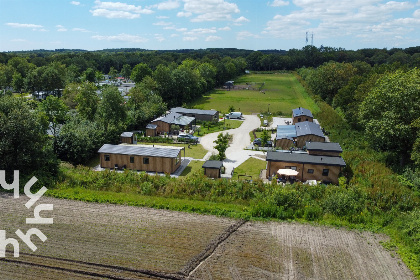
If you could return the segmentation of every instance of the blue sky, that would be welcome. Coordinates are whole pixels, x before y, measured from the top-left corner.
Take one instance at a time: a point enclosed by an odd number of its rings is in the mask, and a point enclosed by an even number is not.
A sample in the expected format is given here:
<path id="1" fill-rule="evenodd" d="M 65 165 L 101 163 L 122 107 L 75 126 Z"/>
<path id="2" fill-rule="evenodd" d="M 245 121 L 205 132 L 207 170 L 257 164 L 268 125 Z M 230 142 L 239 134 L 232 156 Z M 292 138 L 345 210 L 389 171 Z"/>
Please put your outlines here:
<path id="1" fill-rule="evenodd" d="M 0 51 L 12 51 L 42 49 L 76 49 L 97 50 L 107 48 L 139 48 L 159 50 L 172 49 L 225 48 L 238 48 L 254 50 L 263 49 L 300 49 L 306 45 L 306 32 L 309 33 L 309 44 L 313 32 L 313 43 L 316 47 L 325 46 L 349 49 L 374 48 L 404 48 L 420 45 L 420 0 L 410 1 L 354 0 L 224 0 L 164 0 L 160 1 L 140 0 L 129 0 L 111 1 L 89 0 L 68 1 L 60 0 L 0 0 Z"/>

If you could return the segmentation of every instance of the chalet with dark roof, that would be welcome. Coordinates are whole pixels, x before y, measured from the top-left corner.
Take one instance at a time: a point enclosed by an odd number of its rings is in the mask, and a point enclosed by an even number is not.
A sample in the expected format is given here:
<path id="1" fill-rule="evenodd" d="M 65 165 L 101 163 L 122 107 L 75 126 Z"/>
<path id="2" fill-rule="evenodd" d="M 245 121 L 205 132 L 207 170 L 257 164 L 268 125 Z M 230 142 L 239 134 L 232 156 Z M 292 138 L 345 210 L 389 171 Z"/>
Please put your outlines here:
<path id="1" fill-rule="evenodd" d="M 313 116 L 310 110 L 300 107 L 299 108 L 293 109 L 292 112 L 292 124 L 295 124 L 301 122 L 310 121 L 308 122 L 313 122 Z"/>

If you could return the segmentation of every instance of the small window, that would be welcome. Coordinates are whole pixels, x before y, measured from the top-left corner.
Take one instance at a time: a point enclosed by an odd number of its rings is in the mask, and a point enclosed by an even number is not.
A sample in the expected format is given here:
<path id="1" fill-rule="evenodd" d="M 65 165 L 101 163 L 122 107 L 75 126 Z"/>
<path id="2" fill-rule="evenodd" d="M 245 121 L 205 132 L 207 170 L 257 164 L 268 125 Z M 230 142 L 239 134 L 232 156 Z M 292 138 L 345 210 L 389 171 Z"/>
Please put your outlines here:
<path id="1" fill-rule="evenodd" d="M 149 164 L 149 158 L 145 158 L 147 157 L 143 158 L 143 164 Z"/>
<path id="2" fill-rule="evenodd" d="M 110 161 L 110 156 L 108 155 L 104 155 L 105 162 L 106 161 Z"/>
<path id="3" fill-rule="evenodd" d="M 298 118 L 298 122 L 301 122 L 301 118 Z"/>
<path id="4" fill-rule="evenodd" d="M 329 172 L 329 169 L 323 169 L 322 176 L 328 176 Z"/>
<path id="5" fill-rule="evenodd" d="M 134 163 L 134 156 L 130 156 L 130 163 Z"/>
<path id="6" fill-rule="evenodd" d="M 297 169 L 297 167 L 295 166 L 285 166 L 286 169 L 291 169 L 296 171 Z"/>
<path id="7" fill-rule="evenodd" d="M 306 171 L 310 174 L 313 174 L 314 173 L 314 169 L 308 169 L 308 171 Z"/>

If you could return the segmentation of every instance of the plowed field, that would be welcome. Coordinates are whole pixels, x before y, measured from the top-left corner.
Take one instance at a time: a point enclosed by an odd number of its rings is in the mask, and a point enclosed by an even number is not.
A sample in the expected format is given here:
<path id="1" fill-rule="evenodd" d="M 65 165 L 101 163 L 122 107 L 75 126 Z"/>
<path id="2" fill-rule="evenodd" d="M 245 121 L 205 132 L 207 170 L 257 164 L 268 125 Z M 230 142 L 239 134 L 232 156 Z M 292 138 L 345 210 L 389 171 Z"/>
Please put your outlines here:
<path id="1" fill-rule="evenodd" d="M 1 195 L 0 200 L 0 229 L 7 231 L 7 238 L 17 238 L 14 232 L 19 228 L 25 233 L 30 227 L 38 227 L 48 238 L 44 243 L 33 235 L 32 242 L 39 248 L 34 253 L 20 240 L 20 258 L 14 258 L 11 253 L 12 247 L 8 246 L 7 258 L 0 258 L 0 279 L 269 279 L 414 279 L 413 275 L 398 258 L 383 248 L 379 243 L 386 236 L 330 228 L 288 223 L 277 223 L 247 222 L 217 217 L 134 207 L 88 203 L 48 198 L 42 198 L 40 202 L 54 204 L 54 211 L 41 211 L 41 217 L 54 217 L 54 225 L 26 225 L 24 220 L 34 214 L 23 205 L 29 199 L 25 197 L 14 199 L 8 195 Z"/>

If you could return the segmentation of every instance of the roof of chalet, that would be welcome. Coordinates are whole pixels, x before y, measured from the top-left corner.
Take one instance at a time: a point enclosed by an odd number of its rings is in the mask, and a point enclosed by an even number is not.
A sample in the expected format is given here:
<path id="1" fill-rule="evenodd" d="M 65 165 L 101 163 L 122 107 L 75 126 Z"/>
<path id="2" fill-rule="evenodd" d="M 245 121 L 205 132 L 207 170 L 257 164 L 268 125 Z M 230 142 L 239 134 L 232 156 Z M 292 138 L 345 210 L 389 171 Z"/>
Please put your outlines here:
<path id="1" fill-rule="evenodd" d="M 296 133 L 297 137 L 307 135 L 314 135 L 322 137 L 325 137 L 319 125 L 315 123 L 307 121 L 303 122 L 300 122 L 295 124 L 296 129 Z"/>
<path id="2" fill-rule="evenodd" d="M 167 148 L 147 146 L 138 146 L 120 145 L 104 144 L 98 151 L 98 153 L 114 154 L 135 155 L 155 157 L 177 158 L 179 154 L 181 149 Z"/>
<path id="3" fill-rule="evenodd" d="M 335 152 L 341 153 L 343 151 L 339 143 L 329 142 L 306 142 L 306 148 L 307 150 L 316 151 Z"/>
<path id="4" fill-rule="evenodd" d="M 183 114 L 188 114 L 205 115 L 211 115 L 211 116 L 215 115 L 218 111 L 214 110 L 207 110 L 193 109 L 189 109 L 180 107 L 176 107 L 169 110 L 172 112 Z"/>
<path id="5" fill-rule="evenodd" d="M 330 166 L 346 166 L 346 165 L 342 157 L 321 156 L 317 155 L 312 155 L 301 153 L 280 152 L 276 152 L 268 151 L 266 160 L 269 161 L 286 162 L 295 163 L 310 164 Z"/>
<path id="6" fill-rule="evenodd" d="M 313 117 L 313 116 L 310 110 L 300 107 L 292 110 L 293 117 L 300 116 L 306 116 L 314 118 Z"/>
<path id="7" fill-rule="evenodd" d="M 124 132 L 119 136 L 124 137 L 132 137 L 133 136 L 133 132 Z"/>
<path id="8" fill-rule="evenodd" d="M 183 126 L 188 125 L 194 121 L 195 119 L 194 117 L 182 116 L 184 115 L 174 112 L 170 112 L 170 113 L 160 117 L 151 122 L 160 121 L 171 124 Z"/>
<path id="9" fill-rule="evenodd" d="M 148 124 L 146 127 L 146 129 L 156 129 L 157 127 L 157 125 L 153 124 Z"/>
<path id="10" fill-rule="evenodd" d="M 202 168 L 219 169 L 223 166 L 223 161 L 212 160 L 208 160 L 203 164 Z"/>
<path id="11" fill-rule="evenodd" d="M 288 139 L 293 141 L 294 140 L 292 139 L 297 137 L 296 133 L 296 129 L 295 125 L 278 125 L 277 128 L 276 139 Z"/>

